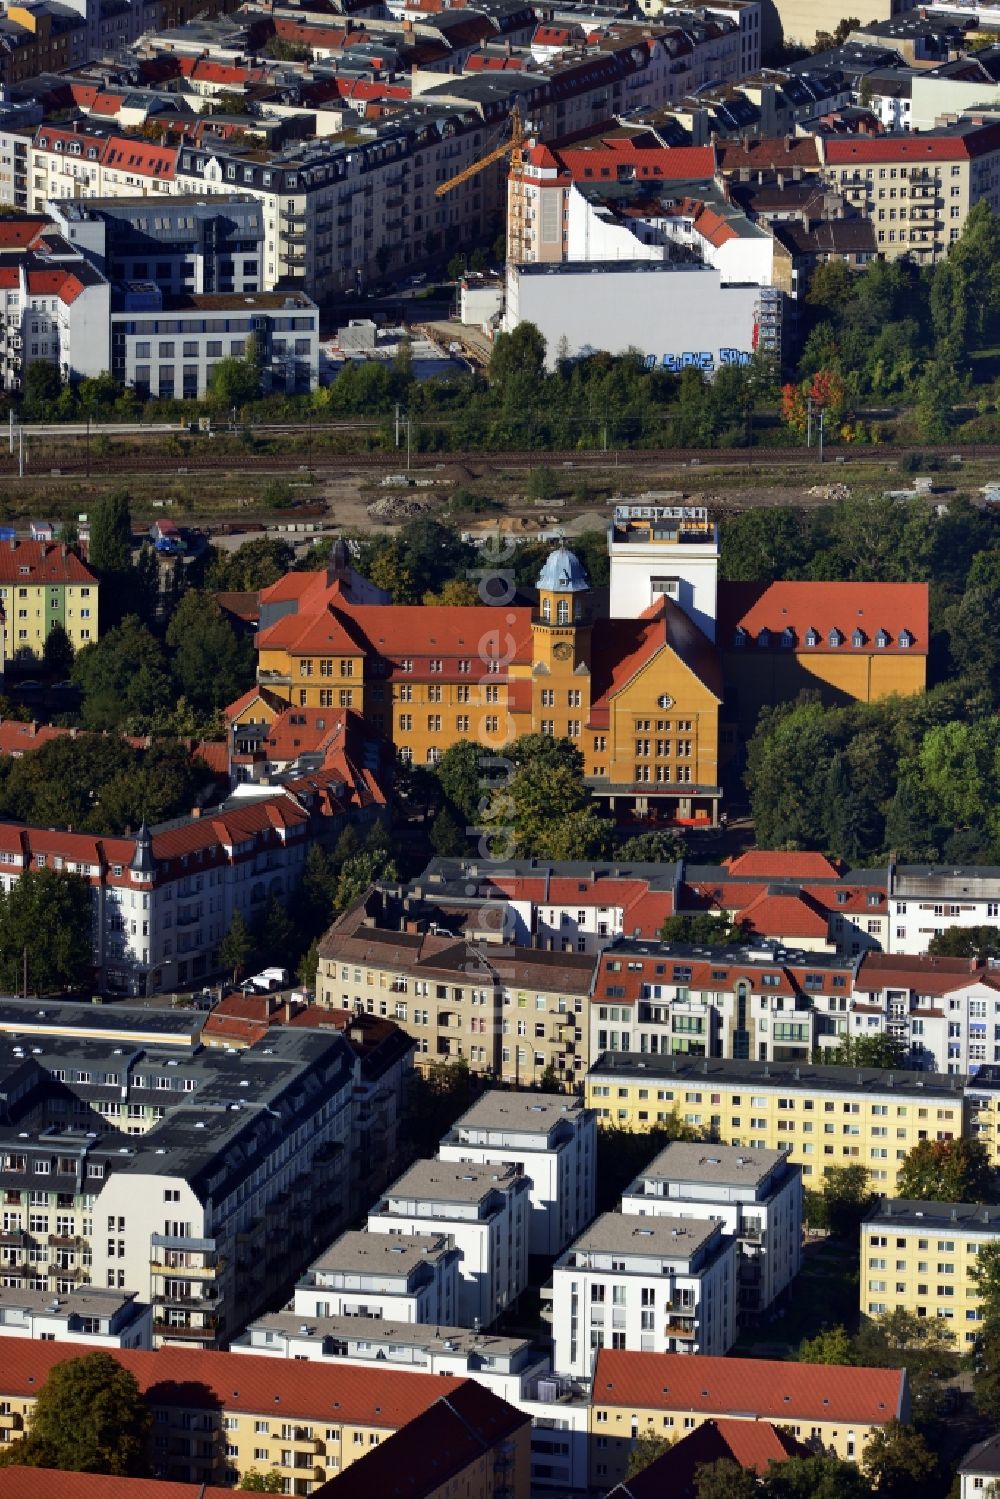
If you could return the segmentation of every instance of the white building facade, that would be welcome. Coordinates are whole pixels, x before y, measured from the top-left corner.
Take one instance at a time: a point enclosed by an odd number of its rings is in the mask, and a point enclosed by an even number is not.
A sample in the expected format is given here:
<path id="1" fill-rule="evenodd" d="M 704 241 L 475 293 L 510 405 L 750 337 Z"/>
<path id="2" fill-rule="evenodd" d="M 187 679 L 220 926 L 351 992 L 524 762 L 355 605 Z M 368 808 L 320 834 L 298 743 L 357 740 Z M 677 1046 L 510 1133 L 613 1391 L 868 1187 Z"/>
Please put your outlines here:
<path id="1" fill-rule="evenodd" d="M 313 1263 L 306 1277 L 295 1285 L 293 1308 L 297 1317 L 386 1319 L 399 1323 L 451 1325 L 457 1313 L 459 1253 L 448 1236 L 430 1235 L 401 1236 L 396 1234 L 352 1231 L 341 1236 Z"/>

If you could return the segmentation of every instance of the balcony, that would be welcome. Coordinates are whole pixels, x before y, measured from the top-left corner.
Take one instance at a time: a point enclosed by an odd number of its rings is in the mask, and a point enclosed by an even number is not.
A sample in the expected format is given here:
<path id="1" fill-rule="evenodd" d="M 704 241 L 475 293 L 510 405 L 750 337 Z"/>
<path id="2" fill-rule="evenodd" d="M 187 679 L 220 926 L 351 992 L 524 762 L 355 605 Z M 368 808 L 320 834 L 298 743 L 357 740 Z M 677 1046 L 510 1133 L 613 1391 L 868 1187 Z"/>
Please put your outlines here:
<path id="1" fill-rule="evenodd" d="M 202 1326 L 182 1325 L 175 1325 L 161 1319 L 155 1319 L 153 1323 L 154 1334 L 159 1337 L 202 1343 L 214 1343 L 217 1329 L 217 1319 L 208 1317 Z"/>
<path id="2" fill-rule="evenodd" d="M 694 1325 L 673 1320 L 669 1320 L 665 1325 L 664 1329 L 665 1335 L 677 1339 L 695 1341 L 698 1335 Z"/>

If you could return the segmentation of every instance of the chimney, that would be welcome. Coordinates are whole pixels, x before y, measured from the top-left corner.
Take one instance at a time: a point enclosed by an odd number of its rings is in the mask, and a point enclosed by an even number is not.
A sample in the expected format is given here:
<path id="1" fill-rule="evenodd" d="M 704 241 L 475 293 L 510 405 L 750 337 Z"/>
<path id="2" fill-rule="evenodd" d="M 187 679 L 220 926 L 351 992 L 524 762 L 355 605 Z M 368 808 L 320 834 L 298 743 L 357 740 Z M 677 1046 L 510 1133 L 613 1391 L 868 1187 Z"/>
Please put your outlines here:
<path id="1" fill-rule="evenodd" d="M 190 812 L 191 819 L 196 819 L 200 818 L 201 814 L 201 808 L 197 807 L 193 807 Z"/>
<path id="2" fill-rule="evenodd" d="M 291 1000 L 289 999 L 285 1001 L 284 1009 L 285 1019 L 285 1024 L 291 1024 L 293 1017 L 293 1008 Z"/>

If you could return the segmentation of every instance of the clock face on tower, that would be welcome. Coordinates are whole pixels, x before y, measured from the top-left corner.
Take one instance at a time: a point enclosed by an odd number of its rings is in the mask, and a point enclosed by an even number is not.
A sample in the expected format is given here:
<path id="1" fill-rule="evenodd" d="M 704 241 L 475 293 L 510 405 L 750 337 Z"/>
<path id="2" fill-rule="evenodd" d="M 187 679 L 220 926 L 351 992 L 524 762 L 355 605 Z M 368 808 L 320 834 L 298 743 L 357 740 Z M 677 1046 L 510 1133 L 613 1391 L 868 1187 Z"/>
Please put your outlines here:
<path id="1" fill-rule="evenodd" d="M 566 641 L 559 641 L 553 647 L 553 656 L 560 661 L 564 661 L 570 659 L 573 653 L 572 645 Z"/>

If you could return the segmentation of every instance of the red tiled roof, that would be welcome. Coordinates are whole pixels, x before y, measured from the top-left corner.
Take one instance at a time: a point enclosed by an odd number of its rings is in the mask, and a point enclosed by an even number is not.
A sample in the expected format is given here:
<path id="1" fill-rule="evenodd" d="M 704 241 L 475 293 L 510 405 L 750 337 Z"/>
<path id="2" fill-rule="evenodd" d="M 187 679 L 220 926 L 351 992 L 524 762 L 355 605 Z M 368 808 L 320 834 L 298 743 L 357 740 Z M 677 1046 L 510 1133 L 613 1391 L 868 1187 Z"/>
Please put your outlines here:
<path id="1" fill-rule="evenodd" d="M 746 979 L 755 990 L 761 990 L 766 976 L 768 994 L 792 997 L 801 994 L 844 994 L 844 988 L 835 986 L 834 977 L 843 978 L 850 970 L 850 960 L 844 959 L 840 967 L 826 966 L 817 975 L 807 953 L 793 960 L 775 957 L 771 962 L 746 963 L 737 955 L 719 949 L 710 958 L 698 959 L 683 952 L 673 953 L 668 945 L 644 955 L 630 953 L 628 966 L 615 972 L 608 964 L 621 960 L 620 951 L 612 948 L 600 955 L 594 989 L 595 999 L 613 998 L 619 1003 L 634 1003 L 641 998 L 644 985 L 672 983 L 671 975 L 674 965 L 682 965 L 687 975 L 683 981 L 692 991 L 733 991 L 738 981 Z M 805 974 L 822 981 L 805 986 Z M 610 987 L 616 991 L 613 996 L 605 991 Z"/>
<path id="2" fill-rule="evenodd" d="M 0 219 L 0 250 L 25 248 L 32 244 L 43 230 L 49 227 L 48 221 L 42 217 L 23 217 Z"/>
<path id="3" fill-rule="evenodd" d="M 231 1499 L 232 1489 L 222 1487 L 130 1477 L 115 1477 L 106 1475 L 15 1466 L 0 1468 L 0 1499 Z"/>
<path id="4" fill-rule="evenodd" d="M 725 1420 L 707 1420 L 685 1436 L 640 1473 L 612 1491 L 607 1499 L 663 1499 L 668 1493 L 671 1499 L 693 1499 L 697 1489 L 697 1471 L 702 1465 L 724 1460 L 732 1461 L 763 1476 L 771 1462 L 780 1463 L 792 1457 L 809 1457 L 811 1450 L 768 1421 Z"/>
<path id="5" fill-rule="evenodd" d="M 669 646 L 707 689 L 722 701 L 721 674 L 716 650 L 704 635 L 672 601 L 664 597 L 658 604 L 636 619 L 597 621 L 594 626 L 592 636 L 592 710 L 607 710 L 612 698 L 646 666 L 664 647 Z"/>
<path id="6" fill-rule="evenodd" d="M 828 930 L 828 916 L 805 893 L 774 894 L 763 891 L 754 901 L 743 907 L 741 916 L 759 936 L 814 938 L 826 941 Z"/>
<path id="7" fill-rule="evenodd" d="M 739 237 L 737 231 L 730 222 L 710 208 L 704 207 L 695 215 L 694 228 L 714 246 L 718 247 L 730 240 Z"/>
<path id="8" fill-rule="evenodd" d="M 0 755 L 9 755 L 20 758 L 24 753 L 41 748 L 45 744 L 72 732 L 69 728 L 46 724 L 26 723 L 13 720 L 1 720 L 0 725 Z"/>
<path id="9" fill-rule="evenodd" d="M 618 181 L 620 172 L 630 180 L 680 181 L 713 177 L 716 167 L 715 148 L 711 146 L 689 147 L 637 146 L 627 137 L 615 137 L 596 145 L 536 147 L 527 153 L 526 162 L 529 178 L 532 166 L 556 166 L 574 181 Z"/>
<path id="10" fill-rule="evenodd" d="M 782 1423 L 801 1421 L 845 1422 L 859 1425 L 882 1424 L 905 1413 L 906 1378 L 904 1369 L 887 1369 L 726 1357 L 632 1352 L 600 1349 L 592 1383 L 592 1404 L 639 1409 L 698 1411 L 742 1417 L 754 1416 Z"/>
<path id="11" fill-rule="evenodd" d="M 880 953 L 865 954 L 854 987 L 859 992 L 876 993 L 888 988 L 901 988 L 924 994 L 943 995 L 981 981 L 986 981 L 993 977 L 986 963 L 975 959 L 941 957 L 929 954 L 917 955 L 899 955 Z"/>
<path id="12" fill-rule="evenodd" d="M 63 583 L 96 585 L 98 581 L 73 550 L 63 548 L 61 543 L 14 540 L 0 542 L 0 583 L 12 584 Z M 32 273 L 50 275 L 61 281 L 63 272 Z"/>
<path id="13" fill-rule="evenodd" d="M 827 165 L 842 166 L 857 163 L 883 163 L 941 161 L 959 161 L 1000 149 L 1000 125 L 990 124 L 969 132 L 936 134 L 929 132 L 906 134 L 888 134 L 875 137 L 848 136 L 826 138 L 823 149 Z"/>
<path id="14" fill-rule="evenodd" d="M 847 652 L 859 648 L 868 653 L 897 653 L 905 649 L 925 655 L 928 648 L 929 587 L 923 583 L 880 583 L 783 581 L 769 583 L 725 582 L 718 586 L 718 639 L 723 649 L 731 649 L 738 628 L 747 633 L 747 649 L 759 649 L 756 643 L 762 629 L 769 632 L 771 649 L 781 651 L 781 633 L 787 628 L 794 633 L 793 649 L 802 655 Z M 899 646 L 901 631 L 908 630 L 913 640 L 909 648 Z M 861 647 L 851 646 L 854 629 L 861 629 L 864 639 Z M 875 645 L 879 629 L 887 632 L 888 642 L 883 648 Z M 806 635 L 813 629 L 819 638 L 815 647 L 806 645 Z M 829 635 L 836 629 L 843 642 L 838 646 L 829 645 Z"/>
<path id="15" fill-rule="evenodd" d="M 838 878 L 844 868 L 839 861 L 819 852 L 778 851 L 754 849 L 725 860 L 724 864 L 734 876 L 747 876 L 770 880 L 781 879 L 813 879 Z"/>
<path id="16" fill-rule="evenodd" d="M 222 1409 L 231 1412 L 266 1413 L 271 1417 L 333 1422 L 395 1430 L 421 1414 L 437 1399 L 458 1389 L 464 1382 L 456 1377 L 341 1365 L 320 1366 L 310 1361 L 280 1360 L 258 1355 L 165 1347 L 157 1351 L 113 1348 L 106 1350 L 133 1375 L 151 1406 Z M 80 1354 L 56 1342 L 0 1337 L 0 1385 L 6 1397 L 29 1398 L 36 1395 L 54 1366 Z"/>
<path id="17" fill-rule="evenodd" d="M 745 142 L 729 139 L 720 141 L 718 147 L 719 170 L 727 174 L 740 168 L 767 169 L 798 167 L 815 170 L 820 166 L 816 137 L 807 135 L 771 137 Z"/>
<path id="18" fill-rule="evenodd" d="M 229 770 L 228 747 L 224 741 L 212 741 L 202 740 L 193 747 L 193 755 L 200 760 L 217 775 L 226 776 Z"/>

